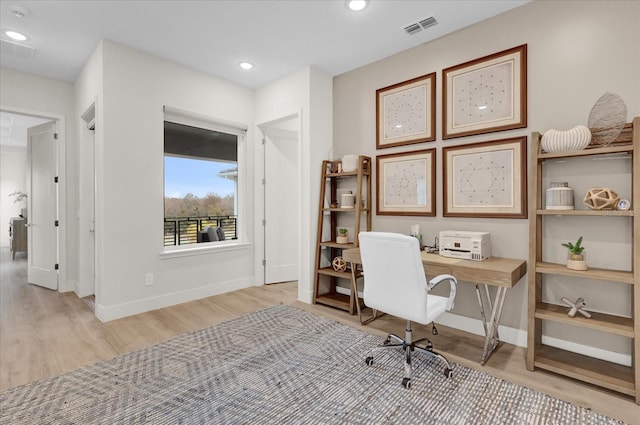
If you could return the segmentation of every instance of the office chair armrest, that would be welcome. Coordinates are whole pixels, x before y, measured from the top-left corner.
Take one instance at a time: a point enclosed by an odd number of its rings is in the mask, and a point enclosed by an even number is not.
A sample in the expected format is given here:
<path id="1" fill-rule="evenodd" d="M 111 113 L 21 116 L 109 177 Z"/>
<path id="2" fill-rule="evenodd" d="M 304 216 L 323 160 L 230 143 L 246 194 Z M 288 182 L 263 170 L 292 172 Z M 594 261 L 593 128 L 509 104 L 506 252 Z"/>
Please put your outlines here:
<path id="1" fill-rule="evenodd" d="M 455 277 L 451 275 L 446 274 L 442 274 L 435 277 L 428 282 L 427 286 L 427 290 L 430 291 L 438 285 L 444 281 L 449 281 L 450 285 L 450 292 L 446 308 L 447 312 L 448 311 L 452 310 L 454 306 L 454 301 L 456 294 L 457 281 Z"/>

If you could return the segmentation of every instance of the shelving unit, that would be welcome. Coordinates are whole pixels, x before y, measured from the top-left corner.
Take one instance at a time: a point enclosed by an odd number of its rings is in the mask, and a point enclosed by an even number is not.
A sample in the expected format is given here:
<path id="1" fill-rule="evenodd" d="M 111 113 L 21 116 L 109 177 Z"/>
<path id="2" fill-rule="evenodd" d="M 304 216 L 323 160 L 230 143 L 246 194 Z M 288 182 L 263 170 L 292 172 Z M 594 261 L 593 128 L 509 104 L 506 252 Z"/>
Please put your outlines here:
<path id="1" fill-rule="evenodd" d="M 341 254 L 342 250 L 357 247 L 359 231 L 371 231 L 371 158 L 366 156 L 359 156 L 356 171 L 346 172 L 331 172 L 336 170 L 337 162 L 325 160 L 322 164 L 322 173 L 320 193 L 316 253 L 314 288 L 314 303 L 326 305 L 347 311 L 351 314 L 355 314 L 357 297 L 350 284 L 352 276 L 349 267 L 344 271 L 335 271 L 332 266 L 331 261 Z M 338 200 L 339 190 L 348 190 L 354 191 L 355 203 L 353 208 L 331 207 L 331 203 Z M 353 233 L 350 238 L 353 242 L 347 243 L 336 243 L 337 227 L 352 228 Z M 356 273 L 356 279 L 362 275 L 359 269 Z M 344 283 L 341 287 L 340 282 Z"/>
<path id="2" fill-rule="evenodd" d="M 541 134 L 536 132 L 532 134 L 533 152 L 531 156 L 530 197 L 530 253 L 529 264 L 536 266 L 528 274 L 528 330 L 527 369 L 533 371 L 536 367 L 633 396 L 640 405 L 640 208 L 640 117 L 636 117 L 610 146 L 589 148 L 580 151 L 553 153 L 545 153 L 540 146 Z M 632 190 L 631 211 L 563 210 L 543 210 L 543 194 L 542 182 L 545 160 L 575 158 L 628 152 L 632 156 L 631 183 Z M 556 264 L 543 261 L 543 226 L 547 220 L 554 220 L 556 216 L 569 218 L 574 217 L 593 217 L 595 225 L 614 217 L 622 217 L 631 221 L 633 235 L 630 249 L 632 253 L 632 271 L 625 271 L 590 268 L 584 272 L 567 269 L 564 264 Z M 550 275 L 568 276 L 577 280 L 592 279 L 631 285 L 632 302 L 632 318 L 613 314 L 591 312 L 592 317 L 588 319 L 577 315 L 570 319 L 566 307 L 542 301 L 542 293 L 545 277 Z M 628 367 L 542 344 L 542 321 L 547 321 L 599 331 L 632 339 L 632 366 Z"/>

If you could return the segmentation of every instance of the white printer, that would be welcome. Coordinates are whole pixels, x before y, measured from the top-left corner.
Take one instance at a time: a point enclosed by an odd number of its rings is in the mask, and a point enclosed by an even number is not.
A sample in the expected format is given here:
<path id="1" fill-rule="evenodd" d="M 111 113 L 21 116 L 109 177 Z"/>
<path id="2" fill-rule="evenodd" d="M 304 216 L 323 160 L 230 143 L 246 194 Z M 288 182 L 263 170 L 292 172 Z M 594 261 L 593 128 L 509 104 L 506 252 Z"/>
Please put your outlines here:
<path id="1" fill-rule="evenodd" d="M 453 231 L 441 231 L 439 234 L 439 253 L 441 256 L 457 258 L 478 261 L 485 260 L 491 256 L 490 236 L 489 232 L 458 231 Z"/>

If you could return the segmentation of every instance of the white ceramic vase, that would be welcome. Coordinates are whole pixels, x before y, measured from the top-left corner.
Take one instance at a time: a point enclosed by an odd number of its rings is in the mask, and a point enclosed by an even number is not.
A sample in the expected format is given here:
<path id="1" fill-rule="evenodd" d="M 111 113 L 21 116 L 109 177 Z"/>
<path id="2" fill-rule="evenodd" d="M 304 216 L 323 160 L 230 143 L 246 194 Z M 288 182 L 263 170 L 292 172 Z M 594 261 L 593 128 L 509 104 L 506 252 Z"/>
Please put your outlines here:
<path id="1" fill-rule="evenodd" d="M 558 152 L 582 150 L 588 146 L 591 140 L 591 132 L 585 125 L 578 125 L 569 130 L 563 131 L 551 129 L 544 133 L 541 140 L 541 146 L 545 152 Z"/>

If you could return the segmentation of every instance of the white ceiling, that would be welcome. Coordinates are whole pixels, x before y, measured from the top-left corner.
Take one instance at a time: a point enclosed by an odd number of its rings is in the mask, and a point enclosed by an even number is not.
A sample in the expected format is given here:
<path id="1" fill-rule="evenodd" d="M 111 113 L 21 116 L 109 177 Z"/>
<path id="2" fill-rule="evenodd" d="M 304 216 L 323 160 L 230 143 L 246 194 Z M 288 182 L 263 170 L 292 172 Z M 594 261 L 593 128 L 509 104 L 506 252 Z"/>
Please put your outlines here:
<path id="1" fill-rule="evenodd" d="M 455 0 L 433 1 L 405 0 L 371 0 L 365 11 L 353 12 L 347 9 L 344 0 L 219 0 L 212 1 L 174 0 L 101 0 L 41 1 L 1 0 L 0 5 L 0 28 L 3 32 L 0 62 L 2 66 L 66 81 L 73 82 L 101 39 L 108 39 L 228 80 L 252 89 L 258 88 L 310 65 L 335 76 L 426 42 L 524 4 L 531 0 Z M 412 36 L 403 31 L 404 26 L 433 15 L 439 23 Z M 4 31 L 9 29 L 22 32 L 30 38 L 22 46 L 8 45 Z M 249 61 L 255 64 L 254 70 L 244 71 L 237 66 L 240 61 Z M 26 17 L 18 18 L 11 12 L 17 6 L 27 12 Z"/>

